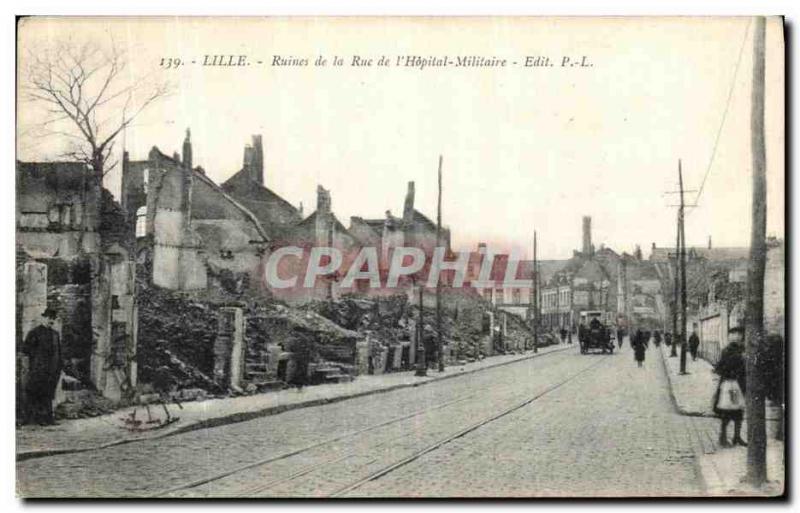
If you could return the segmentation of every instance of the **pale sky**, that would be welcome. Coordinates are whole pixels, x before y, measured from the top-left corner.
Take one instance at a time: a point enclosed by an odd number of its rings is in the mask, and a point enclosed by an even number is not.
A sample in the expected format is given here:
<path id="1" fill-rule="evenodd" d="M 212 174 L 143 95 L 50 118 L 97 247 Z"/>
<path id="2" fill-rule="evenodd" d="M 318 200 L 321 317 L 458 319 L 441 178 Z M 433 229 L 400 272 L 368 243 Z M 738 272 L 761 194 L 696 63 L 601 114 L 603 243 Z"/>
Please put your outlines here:
<path id="1" fill-rule="evenodd" d="M 705 245 L 710 234 L 716 247 L 749 245 L 751 160 L 749 141 L 753 27 L 748 18 L 559 18 L 257 18 L 67 19 L 37 19 L 20 25 L 20 64 L 24 66 L 26 52 L 71 35 L 76 41 L 92 37 L 105 44 L 111 33 L 118 45 L 128 50 L 131 77 L 148 74 L 172 84 L 173 94 L 143 114 L 124 138 L 132 159 L 143 159 L 154 144 L 167 154 L 180 150 L 186 127 L 191 127 L 195 165 L 202 165 L 209 176 L 220 184 L 241 167 L 242 149 L 252 133 L 264 135 L 266 186 L 309 213 L 315 208 L 317 183 L 331 190 L 333 210 L 346 226 L 350 216 L 381 217 L 387 208 L 400 215 L 408 180 L 416 181 L 416 207 L 435 220 L 437 159 L 444 155 L 443 217 L 457 249 L 470 249 L 482 240 L 501 250 L 517 245 L 529 256 L 533 229 L 537 230 L 541 258 L 564 258 L 580 247 L 582 215 L 593 216 L 593 242 L 631 253 L 636 243 L 647 253 L 651 244 L 675 245 L 675 195 L 662 195 L 677 188 L 677 161 L 682 158 L 686 188 L 697 190 L 706 173 L 731 86 L 731 103 L 699 205 L 686 219 L 687 245 Z M 768 233 L 784 236 L 784 157 L 783 36 L 779 19 L 767 23 L 767 105 Z M 492 55 L 521 63 L 528 56 L 550 56 L 554 68 L 352 68 L 352 55 L 367 57 Z M 23 100 L 18 105 L 18 160 L 56 159 L 63 148 L 58 137 L 40 138 L 32 128 L 42 112 Z M 218 68 L 199 66 L 205 54 L 246 54 L 251 66 Z M 310 59 L 323 55 L 330 61 L 327 67 L 270 67 L 274 55 Z M 157 68 L 160 60 L 171 56 L 198 62 L 175 71 Z M 586 57 L 593 67 L 560 67 L 562 56 Z M 116 195 L 120 173 L 110 173 L 107 185 Z M 330 66 L 337 54 L 346 60 L 343 67 Z M 734 72 L 742 44 L 743 52 L 735 80 Z M 687 203 L 693 203 L 696 193 L 687 193 Z"/>

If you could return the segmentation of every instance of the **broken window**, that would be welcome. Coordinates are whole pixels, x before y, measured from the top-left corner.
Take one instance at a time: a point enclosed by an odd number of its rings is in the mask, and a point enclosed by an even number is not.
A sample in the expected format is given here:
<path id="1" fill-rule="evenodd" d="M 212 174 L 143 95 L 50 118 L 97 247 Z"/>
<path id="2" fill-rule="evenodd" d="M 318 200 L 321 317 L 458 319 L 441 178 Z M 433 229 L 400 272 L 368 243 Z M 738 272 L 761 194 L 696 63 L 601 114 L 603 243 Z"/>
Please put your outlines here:
<path id="1" fill-rule="evenodd" d="M 147 207 L 143 206 L 136 210 L 136 218 L 135 233 L 136 237 L 142 237 L 146 236 L 147 232 L 146 224 L 147 216 Z"/>

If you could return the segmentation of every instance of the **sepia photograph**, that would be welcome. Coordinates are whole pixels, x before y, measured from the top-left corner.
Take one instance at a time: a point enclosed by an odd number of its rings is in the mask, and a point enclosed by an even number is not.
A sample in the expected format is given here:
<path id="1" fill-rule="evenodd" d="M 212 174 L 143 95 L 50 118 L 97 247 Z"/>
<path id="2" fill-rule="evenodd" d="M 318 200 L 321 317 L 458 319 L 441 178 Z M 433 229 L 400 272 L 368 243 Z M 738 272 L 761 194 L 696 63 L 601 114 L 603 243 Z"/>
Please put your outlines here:
<path id="1" fill-rule="evenodd" d="M 783 16 L 636 17 L 454 16 L 40 16 L 16 18 L 15 165 L 15 493 L 21 499 L 565 499 L 786 498 L 786 104 L 785 23 Z"/>

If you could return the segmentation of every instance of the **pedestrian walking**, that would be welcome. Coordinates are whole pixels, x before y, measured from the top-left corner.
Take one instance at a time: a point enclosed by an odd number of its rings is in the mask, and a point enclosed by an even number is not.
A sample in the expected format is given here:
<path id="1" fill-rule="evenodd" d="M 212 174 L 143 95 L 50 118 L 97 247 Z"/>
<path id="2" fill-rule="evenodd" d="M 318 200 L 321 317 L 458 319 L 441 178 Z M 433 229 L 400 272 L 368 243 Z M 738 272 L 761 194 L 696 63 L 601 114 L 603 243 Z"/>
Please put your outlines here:
<path id="1" fill-rule="evenodd" d="M 624 336 L 624 331 L 622 328 L 618 328 L 617 331 L 617 338 L 618 348 L 621 349 L 623 344 Z"/>
<path id="2" fill-rule="evenodd" d="M 660 347 L 660 344 L 662 340 L 662 336 L 660 331 L 656 330 L 654 334 L 654 343 L 656 347 Z"/>
<path id="3" fill-rule="evenodd" d="M 719 375 L 719 382 L 713 397 L 714 411 L 721 421 L 719 439 L 719 446 L 724 447 L 730 447 L 734 445 L 746 446 L 747 444 L 741 437 L 741 433 L 744 405 L 744 394 L 746 390 L 746 380 L 745 361 L 743 356 L 744 348 L 739 340 L 734 340 L 723 349 L 718 362 L 714 369 L 715 373 Z M 727 439 L 727 427 L 732 420 L 734 424 L 734 436 L 731 444 Z"/>
<path id="4" fill-rule="evenodd" d="M 55 425 L 53 402 L 63 366 L 60 336 L 54 328 L 57 317 L 57 311 L 48 306 L 42 314 L 42 323 L 31 330 L 26 337 L 23 344 L 22 352 L 28 359 L 28 376 L 25 388 L 26 394 L 26 407 L 25 422 L 43 425 Z"/>
<path id="5" fill-rule="evenodd" d="M 700 343 L 700 341 L 696 331 L 693 330 L 692 334 L 689 339 L 689 348 L 691 356 L 693 361 L 696 361 L 697 357 L 698 350 Z"/>
<path id="6" fill-rule="evenodd" d="M 647 347 L 644 339 L 645 335 L 641 330 L 637 330 L 635 335 L 634 335 L 632 344 L 634 351 L 634 356 L 638 367 L 643 367 L 643 363 L 645 359 L 645 354 Z"/>
<path id="7" fill-rule="evenodd" d="M 672 340 L 672 336 L 671 332 L 666 332 L 664 337 L 666 346 L 671 346 Z"/>
<path id="8" fill-rule="evenodd" d="M 562 344 L 566 342 L 567 334 L 567 330 L 561 327 L 559 335 L 560 333 L 561 344 L 562 342 Z"/>

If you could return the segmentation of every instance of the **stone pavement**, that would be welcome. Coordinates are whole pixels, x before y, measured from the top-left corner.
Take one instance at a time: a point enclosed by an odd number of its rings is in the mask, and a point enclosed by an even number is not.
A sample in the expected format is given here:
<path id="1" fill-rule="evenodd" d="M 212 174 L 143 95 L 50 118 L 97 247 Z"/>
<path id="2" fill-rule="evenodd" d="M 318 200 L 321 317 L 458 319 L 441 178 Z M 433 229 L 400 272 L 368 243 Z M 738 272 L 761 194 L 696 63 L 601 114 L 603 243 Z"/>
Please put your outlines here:
<path id="1" fill-rule="evenodd" d="M 383 477 L 352 491 L 347 497 L 667 497 L 702 496 L 704 491 L 698 478 L 695 455 L 681 416 L 675 412 L 669 393 L 664 369 L 657 354 L 650 350 L 642 368 L 637 367 L 628 344 L 620 351 L 610 355 L 576 355 L 576 362 L 596 359 L 601 364 L 538 400 L 437 449 Z"/>
<path id="2" fill-rule="evenodd" d="M 290 410 L 334 402 L 351 398 L 421 385 L 575 347 L 568 345 L 557 345 L 539 349 L 538 353 L 529 352 L 522 354 L 499 355 L 463 365 L 447 367 L 443 373 L 430 369 L 427 377 L 416 377 L 412 371 L 357 377 L 353 382 L 305 387 L 301 390 L 289 389 L 248 396 L 183 403 L 183 409 L 170 405 L 170 411 L 174 416 L 181 417 L 179 421 L 162 428 L 136 432 L 127 429 L 123 420 L 134 408 L 122 409 L 114 413 L 92 418 L 61 421 L 56 427 L 24 426 L 16 429 L 17 461 L 57 454 L 65 454 L 95 450 L 138 441 L 158 439 L 194 430 L 223 425 L 275 414 Z M 145 414 L 144 407 L 137 407 L 137 418 L 141 419 Z M 151 407 L 154 414 L 163 414 L 159 406 Z"/>
<path id="3" fill-rule="evenodd" d="M 767 456 L 769 484 L 762 489 L 757 490 L 741 482 L 745 474 L 746 448 L 742 447 L 728 448 L 720 448 L 717 443 L 720 426 L 713 412 L 712 398 L 717 385 L 718 379 L 709 363 L 701 359 L 694 361 L 687 354 L 687 374 L 680 375 L 680 357 L 669 357 L 670 348 L 662 344 L 660 354 L 666 370 L 672 396 L 676 406 L 681 414 L 685 415 L 687 430 L 693 434 L 693 442 L 698 458 L 698 462 L 708 495 L 718 496 L 741 495 L 782 495 L 785 480 L 784 453 L 784 442 L 775 439 L 778 416 L 775 408 L 767 408 L 767 423 L 768 443 Z M 746 422 L 741 429 L 744 437 L 746 432 Z"/>
<path id="4" fill-rule="evenodd" d="M 348 400 L 329 403 L 216 427 L 185 432 L 168 437 L 118 445 L 99 450 L 17 461 L 17 494 L 27 497 L 147 497 L 191 483 L 210 483 L 188 489 L 189 496 L 253 496 L 257 493 L 245 491 L 272 483 L 265 491 L 272 495 L 309 493 L 319 496 L 333 491 L 342 480 L 350 480 L 409 451 L 438 439 L 462 425 L 469 424 L 523 395 L 539 392 L 602 359 L 581 357 L 574 346 L 565 350 L 545 353 L 543 357 L 525 359 L 512 364 L 455 374 L 453 379 L 438 379 L 424 386 L 399 388 L 386 393 L 366 395 Z"/>

